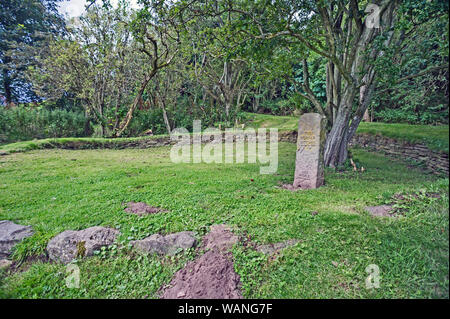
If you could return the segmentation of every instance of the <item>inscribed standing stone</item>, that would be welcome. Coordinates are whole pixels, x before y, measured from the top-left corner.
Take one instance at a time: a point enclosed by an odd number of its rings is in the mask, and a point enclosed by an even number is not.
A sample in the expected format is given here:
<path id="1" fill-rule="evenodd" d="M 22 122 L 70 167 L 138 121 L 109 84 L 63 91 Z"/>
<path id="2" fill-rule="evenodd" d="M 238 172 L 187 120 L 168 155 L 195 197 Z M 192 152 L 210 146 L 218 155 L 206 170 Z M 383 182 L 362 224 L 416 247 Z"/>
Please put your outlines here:
<path id="1" fill-rule="evenodd" d="M 300 117 L 299 122 L 298 131 L 295 172 L 293 184 L 294 188 L 309 189 L 319 188 L 324 183 L 324 172 L 323 153 L 326 135 L 325 134 L 326 118 L 318 113 L 306 113 Z"/>

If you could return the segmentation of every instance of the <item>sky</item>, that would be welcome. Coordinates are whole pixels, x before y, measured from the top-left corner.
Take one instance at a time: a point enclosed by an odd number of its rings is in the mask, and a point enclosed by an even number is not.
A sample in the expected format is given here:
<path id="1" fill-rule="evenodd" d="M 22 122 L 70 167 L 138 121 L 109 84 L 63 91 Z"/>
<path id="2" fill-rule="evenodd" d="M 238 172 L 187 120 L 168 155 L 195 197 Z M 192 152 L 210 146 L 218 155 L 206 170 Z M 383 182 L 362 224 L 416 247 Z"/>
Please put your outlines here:
<path id="1" fill-rule="evenodd" d="M 86 0 L 66 0 L 60 4 L 59 12 L 68 16 L 69 18 L 74 17 L 80 16 L 84 11 L 85 10 Z M 136 2 L 137 4 L 137 0 L 128 0 L 131 2 L 131 6 L 133 7 L 137 7 Z M 114 6 L 117 2 L 117 0 L 112 0 L 111 2 Z M 97 1 L 101 2 L 101 0 Z"/>

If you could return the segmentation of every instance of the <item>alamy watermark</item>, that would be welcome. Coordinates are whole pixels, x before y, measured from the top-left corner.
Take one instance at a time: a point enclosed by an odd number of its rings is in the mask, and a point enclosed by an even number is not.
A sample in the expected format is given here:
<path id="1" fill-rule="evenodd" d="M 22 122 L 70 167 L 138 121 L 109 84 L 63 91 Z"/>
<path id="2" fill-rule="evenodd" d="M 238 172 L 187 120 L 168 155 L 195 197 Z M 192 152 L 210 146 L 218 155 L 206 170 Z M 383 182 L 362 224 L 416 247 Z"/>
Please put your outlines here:
<path id="1" fill-rule="evenodd" d="M 366 289 L 380 288 L 380 270 L 377 264 L 371 264 L 367 266 L 365 270 L 368 275 L 366 278 L 365 282 L 366 286 Z"/>
<path id="2" fill-rule="evenodd" d="M 77 265 L 73 264 L 70 264 L 66 266 L 66 272 L 68 275 L 65 279 L 67 289 L 68 288 L 80 288 L 80 269 Z"/>
<path id="3" fill-rule="evenodd" d="M 366 17 L 365 22 L 365 26 L 369 29 L 376 28 L 380 28 L 380 8 L 377 4 L 369 3 L 366 7 L 364 12 L 370 14 Z"/>
<path id="4" fill-rule="evenodd" d="M 193 120 L 193 133 L 189 134 L 188 130 L 184 128 L 177 128 L 172 131 L 171 136 L 171 140 L 177 143 L 171 148 L 170 157 L 173 163 L 214 163 L 221 164 L 244 163 L 246 158 L 248 163 L 256 163 L 258 162 L 265 166 L 260 166 L 260 174 L 273 174 L 277 172 L 278 166 L 278 129 L 270 127 L 269 132 L 264 128 L 259 128 L 257 131 L 252 128 L 243 129 L 233 128 L 228 128 L 224 132 L 216 128 L 208 128 L 201 132 L 201 120 Z"/>

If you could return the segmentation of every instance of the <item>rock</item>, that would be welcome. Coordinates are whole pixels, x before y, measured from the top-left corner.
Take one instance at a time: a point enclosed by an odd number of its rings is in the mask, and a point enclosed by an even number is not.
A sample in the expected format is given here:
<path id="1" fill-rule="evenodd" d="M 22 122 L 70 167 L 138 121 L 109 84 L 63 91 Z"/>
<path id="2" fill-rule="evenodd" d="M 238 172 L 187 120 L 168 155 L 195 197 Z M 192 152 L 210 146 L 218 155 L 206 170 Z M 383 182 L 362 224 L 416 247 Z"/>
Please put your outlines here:
<path id="1" fill-rule="evenodd" d="M 326 133 L 326 117 L 323 116 L 317 113 L 308 113 L 301 116 L 299 120 L 298 131 L 296 159 L 293 188 L 310 189 L 318 188 L 324 184 L 324 167 L 323 156 Z"/>
<path id="2" fill-rule="evenodd" d="M 197 243 L 196 239 L 193 232 L 184 231 L 163 236 L 158 234 L 154 234 L 142 240 L 131 241 L 130 244 L 135 248 L 141 251 L 148 253 L 155 253 L 163 255 L 172 255 L 176 253 L 179 249 L 188 249 L 194 247 Z"/>
<path id="3" fill-rule="evenodd" d="M 12 261 L 7 259 L 0 259 L 0 270 L 2 269 L 6 269 L 10 267 L 12 263 Z"/>
<path id="4" fill-rule="evenodd" d="M 19 225 L 7 220 L 2 220 L 0 223 L 0 258 L 4 258 L 9 256 L 13 247 L 22 240 L 27 237 L 32 236 L 33 232 L 31 226 L 27 226 Z"/>
<path id="5" fill-rule="evenodd" d="M 78 257 L 91 256 L 95 250 L 98 250 L 102 247 L 112 245 L 119 233 L 119 231 L 115 229 L 96 226 L 78 231 L 68 230 L 61 233 L 51 239 L 47 246 L 47 250 L 50 260 L 59 261 L 66 264 Z"/>
<path id="6" fill-rule="evenodd" d="M 380 205 L 378 206 L 369 206 L 365 208 L 372 216 L 379 217 L 391 217 L 394 216 L 390 213 L 392 210 L 393 209 L 391 205 Z"/>

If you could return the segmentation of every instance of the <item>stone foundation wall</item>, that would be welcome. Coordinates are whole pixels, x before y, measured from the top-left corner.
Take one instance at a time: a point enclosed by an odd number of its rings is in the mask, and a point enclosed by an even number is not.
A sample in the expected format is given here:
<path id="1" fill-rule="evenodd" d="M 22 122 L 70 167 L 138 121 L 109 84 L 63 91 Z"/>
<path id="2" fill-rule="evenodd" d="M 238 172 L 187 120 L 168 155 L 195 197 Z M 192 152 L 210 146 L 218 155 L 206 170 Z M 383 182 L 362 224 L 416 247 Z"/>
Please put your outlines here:
<path id="1" fill-rule="evenodd" d="M 449 174 L 449 155 L 443 152 L 435 151 L 428 148 L 425 144 L 419 143 L 411 143 L 406 141 L 402 141 L 378 135 L 364 134 L 356 134 L 350 143 L 350 146 L 358 146 L 369 150 L 383 153 L 386 155 L 396 158 L 407 158 L 423 164 L 435 173 L 442 173 Z"/>
<path id="2" fill-rule="evenodd" d="M 407 159 L 422 163 L 429 169 L 438 174 L 444 173 L 444 174 L 449 175 L 449 155 L 443 152 L 435 151 L 428 148 L 425 144 L 417 143 L 411 143 L 406 141 L 402 141 L 378 135 L 364 134 L 356 134 L 351 141 L 349 145 L 352 146 L 357 146 L 365 149 L 371 151 L 379 152 L 391 157 L 399 159 Z M 290 131 L 288 132 L 279 132 L 279 141 L 295 143 L 297 138 L 297 131 Z"/>

